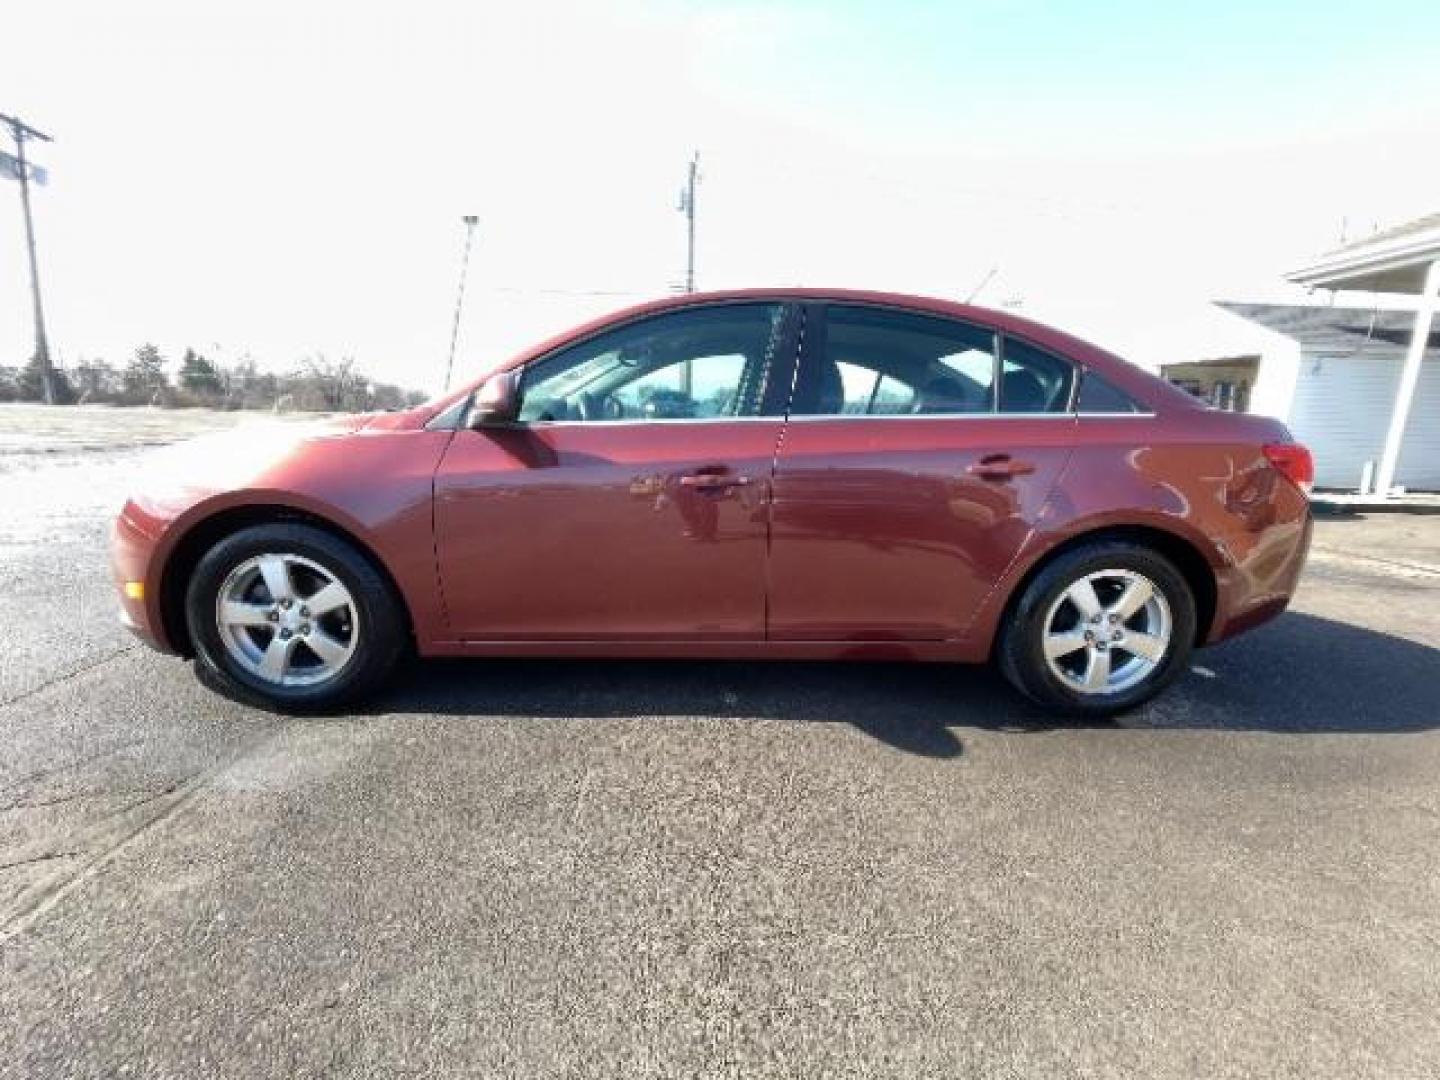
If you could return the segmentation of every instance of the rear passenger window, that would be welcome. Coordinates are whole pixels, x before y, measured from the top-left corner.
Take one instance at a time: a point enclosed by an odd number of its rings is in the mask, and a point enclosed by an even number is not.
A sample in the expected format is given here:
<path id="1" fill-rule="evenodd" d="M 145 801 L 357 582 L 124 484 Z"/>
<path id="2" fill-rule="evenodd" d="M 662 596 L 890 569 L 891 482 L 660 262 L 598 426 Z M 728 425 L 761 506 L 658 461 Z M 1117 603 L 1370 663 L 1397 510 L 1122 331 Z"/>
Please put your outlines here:
<path id="1" fill-rule="evenodd" d="M 798 415 L 947 415 L 993 411 L 997 335 L 993 330 L 951 319 L 909 312 L 859 306 L 833 305 L 826 310 L 823 348 L 812 347 L 803 357 L 791 411 Z"/>
<path id="2" fill-rule="evenodd" d="M 1068 411 L 1075 374 L 1074 366 L 1070 362 L 1015 338 L 1006 336 L 1003 342 L 1003 358 L 998 411 L 1009 413 L 1047 413 Z"/>
<path id="3" fill-rule="evenodd" d="M 1076 409 L 1081 413 L 1133 413 L 1141 411 L 1132 398 L 1092 371 L 1086 371 L 1082 376 Z"/>

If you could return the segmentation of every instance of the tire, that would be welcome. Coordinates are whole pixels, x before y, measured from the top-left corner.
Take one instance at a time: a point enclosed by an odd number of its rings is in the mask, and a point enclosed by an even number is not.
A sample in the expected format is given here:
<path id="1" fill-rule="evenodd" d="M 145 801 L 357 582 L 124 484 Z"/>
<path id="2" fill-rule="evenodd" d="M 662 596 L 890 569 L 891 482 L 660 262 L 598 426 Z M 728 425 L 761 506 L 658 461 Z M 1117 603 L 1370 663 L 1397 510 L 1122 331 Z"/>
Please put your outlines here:
<path id="1" fill-rule="evenodd" d="M 220 540 L 201 558 L 188 584 L 185 599 L 186 620 L 195 652 L 195 672 L 202 683 L 232 699 L 286 713 L 326 712 L 373 692 L 383 683 L 408 645 L 407 625 L 401 602 L 373 562 L 353 545 L 312 525 L 280 523 L 249 527 Z"/>
<path id="2" fill-rule="evenodd" d="M 1098 540 L 1064 552 L 1040 569 L 1013 606 L 997 644 L 997 660 L 1004 675 L 1018 690 L 1042 706 L 1081 716 L 1108 716 L 1134 708 L 1156 695 L 1185 670 L 1196 636 L 1196 604 L 1189 584 L 1172 563 L 1153 549 L 1127 542 Z M 1125 613 L 1149 587 L 1149 598 L 1129 616 Z"/>

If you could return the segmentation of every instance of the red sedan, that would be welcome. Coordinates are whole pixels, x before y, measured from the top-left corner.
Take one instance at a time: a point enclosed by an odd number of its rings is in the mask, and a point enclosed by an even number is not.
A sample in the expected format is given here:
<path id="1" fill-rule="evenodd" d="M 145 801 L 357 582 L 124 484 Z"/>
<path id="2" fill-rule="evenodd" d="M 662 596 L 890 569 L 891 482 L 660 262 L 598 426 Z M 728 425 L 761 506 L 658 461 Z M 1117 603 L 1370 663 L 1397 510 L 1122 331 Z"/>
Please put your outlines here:
<path id="1" fill-rule="evenodd" d="M 625 310 L 538 346 L 456 394 L 408 412 L 357 417 L 311 428 L 247 429 L 183 450 L 189 467 L 133 495 L 116 522 L 112 556 L 125 622 L 155 647 L 190 657 L 205 682 L 231 695 L 290 711 L 328 708 L 375 689 L 409 648 L 425 656 L 594 656 L 994 660 L 1018 690 L 1048 707 L 1087 713 L 1115 712 L 1148 699 L 1183 671 L 1192 648 L 1229 637 L 1280 614 L 1294 591 L 1309 542 L 1311 458 L 1275 420 L 1208 410 L 1183 392 L 1089 344 L 1023 319 L 942 301 L 870 292 L 760 290 L 687 296 Z"/>

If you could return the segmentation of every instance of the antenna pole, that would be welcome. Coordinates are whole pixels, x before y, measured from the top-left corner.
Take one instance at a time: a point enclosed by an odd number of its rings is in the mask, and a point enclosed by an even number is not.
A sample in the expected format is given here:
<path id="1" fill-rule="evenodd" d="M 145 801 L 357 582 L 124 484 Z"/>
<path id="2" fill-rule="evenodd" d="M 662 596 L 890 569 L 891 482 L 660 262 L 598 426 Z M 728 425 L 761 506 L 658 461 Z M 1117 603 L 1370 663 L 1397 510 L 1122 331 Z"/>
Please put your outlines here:
<path id="1" fill-rule="evenodd" d="M 464 215 L 463 220 L 466 227 L 466 234 L 449 346 L 444 384 L 444 390 L 449 391 L 464 299 L 473 238 L 478 220 L 476 215 Z"/>

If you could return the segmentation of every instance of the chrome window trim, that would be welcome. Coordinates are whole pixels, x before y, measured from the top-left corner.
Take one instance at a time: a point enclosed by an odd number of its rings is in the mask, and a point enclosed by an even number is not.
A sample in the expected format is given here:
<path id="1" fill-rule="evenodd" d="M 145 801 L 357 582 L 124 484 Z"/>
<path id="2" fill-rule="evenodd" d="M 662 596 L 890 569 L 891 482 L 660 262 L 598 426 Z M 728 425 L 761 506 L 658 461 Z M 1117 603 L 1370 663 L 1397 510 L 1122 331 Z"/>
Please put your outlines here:
<path id="1" fill-rule="evenodd" d="M 767 422 L 784 424 L 786 418 L 781 414 L 723 417 L 692 417 L 607 419 L 603 420 L 545 420 L 515 421 L 504 424 L 487 425 L 491 427 L 522 428 L 541 428 L 570 427 L 585 428 L 646 425 L 709 424 Z"/>
<path id="2" fill-rule="evenodd" d="M 1016 412 L 1000 413 L 988 411 L 984 412 L 942 413 L 850 414 L 837 413 L 821 414 L 792 414 L 789 419 L 793 421 L 887 421 L 907 420 L 911 421 L 960 420 L 980 420 L 987 421 L 1017 419 L 1075 420 L 1079 417 L 1074 412 Z"/>
<path id="3" fill-rule="evenodd" d="M 1091 418 L 1095 416 L 1133 416 L 1153 418 L 1156 413 L 1148 412 L 932 412 L 902 412 L 880 413 L 873 416 L 862 413 L 829 412 L 790 416 L 792 420 L 1077 420 Z"/>
<path id="4" fill-rule="evenodd" d="M 784 416 L 780 414 L 731 417 L 685 418 L 642 418 L 599 420 L 539 420 L 488 425 L 494 428 L 587 428 L 644 425 L 721 424 L 765 422 L 784 424 L 791 422 L 828 422 L 974 420 L 1059 420 L 1072 421 L 1089 418 L 1111 419 L 1116 418 L 1154 419 L 1155 413 L 1107 413 L 1015 412 L 1008 413 L 976 412 L 972 413 L 894 414 L 867 415 L 863 414 L 813 414 Z"/>

